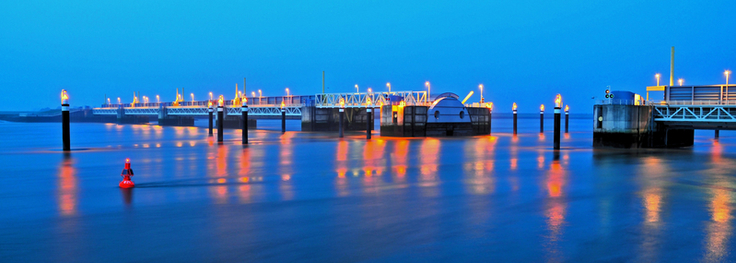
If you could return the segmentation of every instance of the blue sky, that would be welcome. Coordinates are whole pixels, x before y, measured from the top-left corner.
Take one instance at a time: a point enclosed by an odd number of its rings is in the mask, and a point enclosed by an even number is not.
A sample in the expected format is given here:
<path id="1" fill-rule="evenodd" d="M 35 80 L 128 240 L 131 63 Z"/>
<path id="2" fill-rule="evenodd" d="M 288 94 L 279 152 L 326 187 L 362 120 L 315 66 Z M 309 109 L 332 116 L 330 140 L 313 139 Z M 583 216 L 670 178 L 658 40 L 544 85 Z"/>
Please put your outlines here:
<path id="1" fill-rule="evenodd" d="M 232 97 L 235 84 L 248 77 L 248 90 L 262 89 L 265 95 L 282 95 L 286 86 L 295 94 L 313 94 L 321 91 L 321 71 L 326 71 L 327 92 L 349 92 L 356 83 L 362 88 L 385 89 L 385 82 L 391 82 L 394 90 L 421 90 L 425 81 L 431 81 L 433 95 L 448 90 L 463 96 L 471 90 L 477 91 L 471 101 L 478 101 L 478 84 L 484 84 L 486 101 L 493 101 L 497 112 L 510 112 L 512 102 L 518 102 L 520 112 L 536 112 L 541 102 L 551 106 L 555 94 L 560 93 L 573 111 L 590 112 L 594 96 L 601 97 L 606 86 L 643 93 L 646 86 L 655 84 L 654 73 L 662 73 L 663 84 L 669 82 L 669 47 L 676 46 L 675 78 L 685 78 L 685 84 L 713 84 L 726 82 L 722 71 L 734 68 L 736 34 L 735 1 L 513 1 L 116 1 L 0 1 L 0 80 L 0 110 L 25 110 L 59 106 L 59 90 L 68 89 L 73 106 L 102 104 L 105 95 L 131 102 L 133 91 L 170 101 L 179 87 L 201 99 L 210 91 Z"/>

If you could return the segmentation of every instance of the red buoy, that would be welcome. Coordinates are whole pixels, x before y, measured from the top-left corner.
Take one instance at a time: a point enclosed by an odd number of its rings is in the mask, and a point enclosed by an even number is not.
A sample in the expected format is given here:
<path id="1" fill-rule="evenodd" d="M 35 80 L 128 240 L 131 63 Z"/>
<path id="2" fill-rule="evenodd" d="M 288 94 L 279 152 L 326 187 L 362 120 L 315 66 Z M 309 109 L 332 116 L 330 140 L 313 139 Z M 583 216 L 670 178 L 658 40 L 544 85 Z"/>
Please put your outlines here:
<path id="1" fill-rule="evenodd" d="M 131 179 L 130 177 L 134 175 L 133 171 L 130 167 L 130 160 L 126 159 L 125 167 L 122 171 L 120 175 L 124 177 L 123 181 L 120 182 L 119 185 L 120 188 L 130 188 L 134 187 L 134 183 Z"/>

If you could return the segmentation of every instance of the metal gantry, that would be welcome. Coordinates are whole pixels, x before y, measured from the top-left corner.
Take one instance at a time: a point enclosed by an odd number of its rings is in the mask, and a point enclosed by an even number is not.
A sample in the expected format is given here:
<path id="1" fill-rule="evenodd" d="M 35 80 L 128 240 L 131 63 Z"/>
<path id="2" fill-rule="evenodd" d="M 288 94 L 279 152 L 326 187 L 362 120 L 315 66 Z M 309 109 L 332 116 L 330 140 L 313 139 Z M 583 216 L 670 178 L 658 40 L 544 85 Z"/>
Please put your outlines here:
<path id="1" fill-rule="evenodd" d="M 171 106 L 163 108 L 166 110 L 166 115 L 173 116 L 204 116 L 208 115 L 208 108 L 205 106 Z M 259 105 L 255 106 L 249 106 L 249 115 L 254 116 L 281 116 L 281 105 Z M 125 115 L 159 115 L 161 107 L 132 107 L 130 108 L 123 108 Z M 301 104 L 292 104 L 284 107 L 287 116 L 301 116 Z M 118 108 L 93 108 L 93 114 L 98 115 L 118 115 Z M 227 115 L 241 114 L 241 107 L 226 107 Z"/>
<path id="2" fill-rule="evenodd" d="M 408 105 L 426 105 L 428 100 L 426 91 L 393 91 L 389 92 L 353 93 L 320 93 L 315 95 L 316 99 L 315 106 L 321 108 L 334 108 L 341 107 L 341 99 L 344 103 L 344 107 L 349 108 L 363 108 L 370 105 L 377 106 L 390 104 L 389 96 L 395 96 L 402 97 L 405 104 Z"/>
<path id="3" fill-rule="evenodd" d="M 705 101 L 701 103 L 695 103 L 683 104 L 671 103 L 658 105 L 654 105 L 654 121 L 680 122 L 717 122 L 728 123 L 732 122 L 736 123 L 736 105 L 721 105 L 707 104 Z"/>

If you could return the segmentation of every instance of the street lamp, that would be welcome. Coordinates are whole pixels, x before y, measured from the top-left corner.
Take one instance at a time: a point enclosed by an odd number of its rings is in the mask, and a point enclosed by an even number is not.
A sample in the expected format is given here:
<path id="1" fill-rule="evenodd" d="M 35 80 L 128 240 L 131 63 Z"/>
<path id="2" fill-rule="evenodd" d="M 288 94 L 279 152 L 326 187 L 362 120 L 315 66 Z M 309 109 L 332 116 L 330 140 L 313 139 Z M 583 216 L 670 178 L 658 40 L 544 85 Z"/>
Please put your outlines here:
<path id="1" fill-rule="evenodd" d="M 357 84 L 355 84 L 356 92 L 357 93 L 359 93 L 359 88 Z"/>
<path id="2" fill-rule="evenodd" d="M 425 83 L 426 88 L 427 86 L 428 92 L 427 94 L 428 100 L 431 100 L 431 88 L 430 83 L 431 82 L 427 81 Z"/>
<path id="3" fill-rule="evenodd" d="M 157 103 L 160 103 L 160 96 L 158 95 L 156 95 L 157 101 Z"/>
<path id="4" fill-rule="evenodd" d="M 391 86 L 390 82 L 387 82 L 386 85 L 388 89 L 389 94 L 391 94 Z"/>
<path id="5" fill-rule="evenodd" d="M 655 77 L 657 82 L 657 86 L 661 85 L 660 84 L 660 74 L 658 73 L 654 75 L 656 76 Z"/>
<path id="6" fill-rule="evenodd" d="M 213 100 L 213 96 L 212 92 L 209 92 L 210 100 Z"/>
<path id="7" fill-rule="evenodd" d="M 255 98 L 256 97 L 255 92 L 254 90 L 252 93 L 252 97 Z"/>
<path id="8" fill-rule="evenodd" d="M 368 88 L 368 93 L 372 93 L 372 89 L 370 88 Z"/>
<path id="9" fill-rule="evenodd" d="M 262 96 L 262 90 L 260 89 L 258 90 L 259 96 L 260 99 Z"/>
<path id="10" fill-rule="evenodd" d="M 677 80 L 679 81 L 678 82 L 679 86 L 683 86 L 684 81 L 685 80 L 681 78 Z"/>
<path id="11" fill-rule="evenodd" d="M 480 102 L 481 104 L 484 103 L 483 90 L 483 86 L 484 88 L 483 84 L 481 84 L 479 85 L 480 93 Z"/>
<path id="12" fill-rule="evenodd" d="M 728 100 L 729 95 L 728 90 L 729 92 L 729 77 L 731 73 L 731 71 L 730 70 L 726 70 L 724 73 L 726 77 L 726 100 Z"/>
<path id="13" fill-rule="evenodd" d="M 193 93 L 189 94 L 191 95 L 191 99 L 193 99 L 190 101 L 194 102 L 194 94 Z"/>
<path id="14" fill-rule="evenodd" d="M 119 96 L 117 99 L 118 104 L 121 104 L 121 99 Z"/>
<path id="15" fill-rule="evenodd" d="M 287 92 L 287 97 L 290 96 L 290 91 L 288 87 L 286 89 L 285 87 L 286 94 Z"/>

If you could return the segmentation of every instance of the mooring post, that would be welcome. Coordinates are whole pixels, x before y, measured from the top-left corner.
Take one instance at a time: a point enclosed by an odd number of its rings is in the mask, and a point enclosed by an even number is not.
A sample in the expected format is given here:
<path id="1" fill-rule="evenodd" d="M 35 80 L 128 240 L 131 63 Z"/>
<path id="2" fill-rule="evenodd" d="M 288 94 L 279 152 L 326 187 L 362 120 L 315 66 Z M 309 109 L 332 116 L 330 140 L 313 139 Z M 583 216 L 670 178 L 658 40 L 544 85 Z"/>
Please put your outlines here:
<path id="1" fill-rule="evenodd" d="M 369 106 L 366 110 L 366 132 L 366 137 L 369 141 L 371 138 L 371 124 L 372 110 Z"/>
<path id="2" fill-rule="evenodd" d="M 544 105 L 541 105 L 540 108 L 540 133 L 543 133 L 544 131 Z"/>
<path id="3" fill-rule="evenodd" d="M 62 129 L 63 147 L 63 151 L 70 151 L 70 114 L 69 109 L 68 96 L 67 91 L 63 89 L 61 93 L 61 97 L 62 119 Z"/>
<path id="4" fill-rule="evenodd" d="M 218 142 L 221 143 L 223 142 L 224 128 L 224 99 L 222 95 L 221 95 L 218 101 L 217 112 L 217 118 L 218 138 Z"/>
<path id="5" fill-rule="evenodd" d="M 246 103 L 247 99 L 243 99 L 242 104 L 241 110 L 243 122 L 242 129 L 242 144 L 248 144 L 248 107 Z"/>
<path id="6" fill-rule="evenodd" d="M 339 110 L 339 138 L 343 138 L 344 136 L 343 126 L 344 118 L 344 108 L 341 107 Z"/>
<path id="7" fill-rule="evenodd" d="M 282 106 L 281 111 L 281 121 L 282 133 L 285 133 L 286 127 L 286 111 Z"/>
<path id="8" fill-rule="evenodd" d="M 209 100 L 208 105 L 209 123 L 209 136 L 213 136 L 213 111 L 214 111 L 211 100 L 210 102 Z"/>
<path id="9" fill-rule="evenodd" d="M 717 128 L 715 131 L 714 137 L 715 139 L 719 139 L 719 131 Z"/>
<path id="10" fill-rule="evenodd" d="M 560 132 L 561 110 L 562 100 L 560 94 L 557 94 L 555 101 L 554 116 L 554 149 L 559 151 L 560 147 Z"/>
<path id="11" fill-rule="evenodd" d="M 491 135 L 492 125 L 492 102 L 488 107 L 489 112 L 488 119 L 488 127 L 489 135 Z"/>
<path id="12" fill-rule="evenodd" d="M 516 135 L 517 133 L 517 107 L 516 103 L 513 103 L 512 109 L 513 115 L 513 135 Z"/>
<path id="13" fill-rule="evenodd" d="M 567 104 L 565 107 L 565 133 L 569 133 L 569 107 Z"/>

